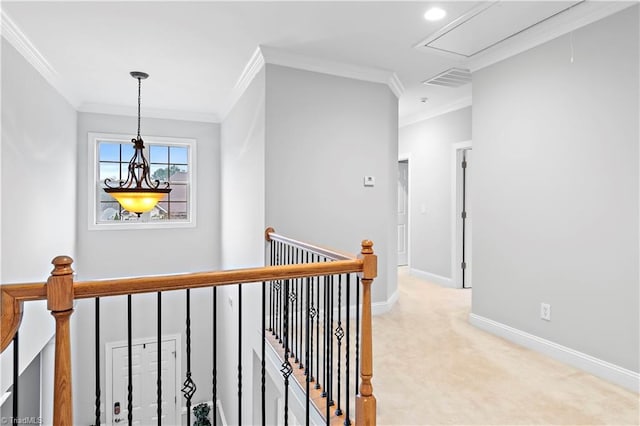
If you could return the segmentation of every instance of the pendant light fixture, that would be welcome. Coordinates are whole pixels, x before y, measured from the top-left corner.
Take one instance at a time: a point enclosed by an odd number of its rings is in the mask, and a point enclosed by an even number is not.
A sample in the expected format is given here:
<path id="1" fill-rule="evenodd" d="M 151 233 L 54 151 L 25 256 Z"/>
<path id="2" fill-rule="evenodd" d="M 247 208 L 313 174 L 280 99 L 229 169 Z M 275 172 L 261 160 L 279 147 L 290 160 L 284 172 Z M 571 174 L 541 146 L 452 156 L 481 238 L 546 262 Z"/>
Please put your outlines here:
<path id="1" fill-rule="evenodd" d="M 169 183 L 151 179 L 149 172 L 150 168 L 147 160 L 144 154 L 144 147 L 140 132 L 141 80 L 148 78 L 148 74 L 138 71 L 134 71 L 129 74 L 134 78 L 138 80 L 138 124 L 137 137 L 130 140 L 134 145 L 134 153 L 128 165 L 128 175 L 125 181 L 120 180 L 117 185 L 108 178 L 104 181 L 106 188 L 103 190 L 114 197 L 124 209 L 130 212 L 135 213 L 139 216 L 143 213 L 152 210 L 161 199 L 171 191 Z"/>

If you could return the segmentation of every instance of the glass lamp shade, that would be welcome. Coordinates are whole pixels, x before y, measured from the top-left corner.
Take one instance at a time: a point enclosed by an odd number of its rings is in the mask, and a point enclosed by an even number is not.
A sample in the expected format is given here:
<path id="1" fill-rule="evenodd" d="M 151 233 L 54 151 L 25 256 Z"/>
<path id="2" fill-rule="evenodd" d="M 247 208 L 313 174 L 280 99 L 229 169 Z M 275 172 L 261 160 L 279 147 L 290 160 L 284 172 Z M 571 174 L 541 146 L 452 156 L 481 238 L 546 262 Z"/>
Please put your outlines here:
<path id="1" fill-rule="evenodd" d="M 147 189 L 145 188 L 105 188 L 105 191 L 114 197 L 125 210 L 139 215 L 152 210 L 158 203 L 172 190 L 169 188 Z"/>

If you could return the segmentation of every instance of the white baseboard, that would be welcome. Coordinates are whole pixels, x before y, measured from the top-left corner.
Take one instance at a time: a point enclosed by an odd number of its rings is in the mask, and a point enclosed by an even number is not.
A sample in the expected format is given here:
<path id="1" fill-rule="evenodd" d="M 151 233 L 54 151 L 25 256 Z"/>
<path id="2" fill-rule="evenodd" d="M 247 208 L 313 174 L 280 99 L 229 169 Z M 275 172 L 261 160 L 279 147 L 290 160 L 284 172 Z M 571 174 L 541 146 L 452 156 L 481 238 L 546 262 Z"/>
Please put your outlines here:
<path id="1" fill-rule="evenodd" d="M 559 361 L 570 365 L 608 381 L 635 392 L 640 392 L 640 374 L 575 350 L 525 332 L 481 316 L 471 313 L 468 318 L 471 324 L 483 330 L 506 339 L 515 343 L 551 357 Z"/>
<path id="2" fill-rule="evenodd" d="M 373 302 L 371 306 L 372 311 L 372 315 L 379 315 L 387 312 L 391 309 L 398 299 L 399 293 L 397 289 L 385 302 Z"/>
<path id="3" fill-rule="evenodd" d="M 442 286 L 453 288 L 460 288 L 455 286 L 453 280 L 450 278 L 445 277 L 417 269 L 413 268 L 409 268 L 410 275 L 411 275 Z"/>

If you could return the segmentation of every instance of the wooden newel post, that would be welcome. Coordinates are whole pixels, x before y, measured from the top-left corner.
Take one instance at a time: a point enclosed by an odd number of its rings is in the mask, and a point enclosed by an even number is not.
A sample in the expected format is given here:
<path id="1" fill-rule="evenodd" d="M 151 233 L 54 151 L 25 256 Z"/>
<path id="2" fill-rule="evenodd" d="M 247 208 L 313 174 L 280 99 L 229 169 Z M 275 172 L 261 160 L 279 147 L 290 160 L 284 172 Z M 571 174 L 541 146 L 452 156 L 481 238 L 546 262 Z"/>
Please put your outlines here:
<path id="1" fill-rule="evenodd" d="M 73 259 L 67 256 L 57 256 L 52 262 L 54 268 L 47 282 L 47 306 L 56 320 L 55 349 L 54 398 L 53 424 L 57 426 L 64 425 L 73 426 L 72 390 L 71 373 L 70 317 L 73 312 L 74 291 L 72 263 Z"/>
<path id="2" fill-rule="evenodd" d="M 361 370 L 360 374 L 361 378 L 359 393 L 356 398 L 356 426 L 364 425 L 368 426 L 376 425 L 376 400 L 374 396 L 371 381 L 373 373 L 372 325 L 371 304 L 371 285 L 373 280 L 377 275 L 377 257 L 373 251 L 373 243 L 368 240 L 363 240 L 361 254 L 359 257 L 364 261 L 361 280 L 362 284 L 362 296 L 361 353 Z"/>

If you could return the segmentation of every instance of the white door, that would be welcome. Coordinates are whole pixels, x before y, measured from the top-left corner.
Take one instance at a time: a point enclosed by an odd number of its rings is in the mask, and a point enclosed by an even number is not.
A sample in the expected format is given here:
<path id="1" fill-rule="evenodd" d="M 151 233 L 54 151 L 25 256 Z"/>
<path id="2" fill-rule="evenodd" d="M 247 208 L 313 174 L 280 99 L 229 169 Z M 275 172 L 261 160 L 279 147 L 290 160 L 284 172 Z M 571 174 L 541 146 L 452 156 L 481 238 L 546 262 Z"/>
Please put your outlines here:
<path id="1" fill-rule="evenodd" d="M 473 174 L 472 149 L 468 149 L 464 151 L 464 155 L 466 163 L 466 167 L 464 191 L 466 217 L 464 235 L 464 260 L 466 267 L 464 273 L 464 288 L 472 288 L 472 231 L 473 213 L 471 199 L 473 185 L 472 174 Z"/>
<path id="2" fill-rule="evenodd" d="M 408 161 L 400 161 L 398 164 L 398 264 L 399 266 L 408 264 Z"/>
<path id="3" fill-rule="evenodd" d="M 132 346 L 132 375 L 133 389 L 132 393 L 133 425 L 157 425 L 157 342 L 148 343 L 136 344 Z M 126 346 L 112 347 L 112 387 L 110 391 L 111 401 L 107 401 L 110 405 L 112 424 L 118 424 L 127 423 L 128 419 L 128 355 Z M 170 424 L 175 423 L 176 415 L 176 344 L 175 340 L 162 341 L 161 368 L 162 394 L 162 415 L 163 423 Z"/>

